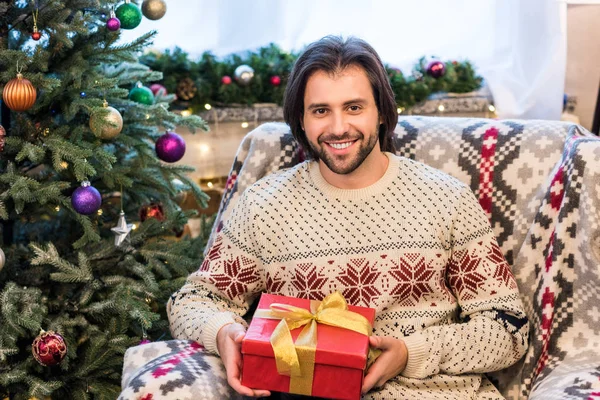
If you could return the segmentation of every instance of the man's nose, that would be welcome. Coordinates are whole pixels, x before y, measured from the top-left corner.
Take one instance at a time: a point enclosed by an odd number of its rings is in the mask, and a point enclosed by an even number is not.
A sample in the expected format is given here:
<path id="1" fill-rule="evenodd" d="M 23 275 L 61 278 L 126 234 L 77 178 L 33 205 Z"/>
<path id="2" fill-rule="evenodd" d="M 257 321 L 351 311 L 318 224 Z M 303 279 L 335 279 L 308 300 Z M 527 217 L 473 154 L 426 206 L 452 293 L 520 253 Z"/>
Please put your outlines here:
<path id="1" fill-rule="evenodd" d="M 349 131 L 349 124 L 346 117 L 343 113 L 333 113 L 332 117 L 331 126 L 331 133 L 340 136 Z"/>

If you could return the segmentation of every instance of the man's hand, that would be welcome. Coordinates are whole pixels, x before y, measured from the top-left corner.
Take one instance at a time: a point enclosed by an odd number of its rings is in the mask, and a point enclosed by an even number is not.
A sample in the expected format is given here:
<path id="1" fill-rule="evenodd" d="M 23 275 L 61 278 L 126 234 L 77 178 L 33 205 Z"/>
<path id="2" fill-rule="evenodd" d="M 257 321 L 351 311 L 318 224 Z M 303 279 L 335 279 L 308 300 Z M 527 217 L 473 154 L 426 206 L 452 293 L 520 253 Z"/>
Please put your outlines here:
<path id="1" fill-rule="evenodd" d="M 393 378 L 402 372 L 406 366 L 408 358 L 408 352 L 405 344 L 402 340 L 386 337 L 371 336 L 369 339 L 371 347 L 379 349 L 383 352 L 371 366 L 368 371 L 363 383 L 362 391 L 363 395 L 374 387 L 382 387 L 389 379 Z"/>
<path id="2" fill-rule="evenodd" d="M 242 363 L 241 344 L 245 334 L 245 329 L 240 323 L 233 323 L 224 326 L 220 329 L 217 335 L 217 347 L 226 370 L 227 380 L 230 386 L 237 392 L 242 395 L 253 397 L 265 397 L 270 396 L 270 392 L 266 390 L 256 390 L 246 387 L 241 384 Z"/>

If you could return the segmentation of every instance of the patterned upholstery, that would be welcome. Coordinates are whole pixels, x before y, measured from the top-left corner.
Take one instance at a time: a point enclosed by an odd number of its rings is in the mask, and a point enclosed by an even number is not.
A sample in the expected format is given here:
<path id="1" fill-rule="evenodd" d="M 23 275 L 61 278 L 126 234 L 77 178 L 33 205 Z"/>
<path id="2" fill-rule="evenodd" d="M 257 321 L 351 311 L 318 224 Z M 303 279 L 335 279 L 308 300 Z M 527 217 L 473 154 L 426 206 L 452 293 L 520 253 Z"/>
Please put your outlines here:
<path id="1" fill-rule="evenodd" d="M 514 367 L 489 375 L 492 381 L 508 399 L 592 399 L 600 396 L 600 140 L 579 126 L 561 122 L 419 117 L 400 118 L 396 131 L 396 146 L 398 154 L 427 164 L 444 171 L 469 184 L 489 218 L 501 249 L 511 266 L 518 283 L 531 324 L 530 347 L 525 357 Z M 262 177 L 276 170 L 289 167 L 301 161 L 303 155 L 286 125 L 279 123 L 268 123 L 249 133 L 240 146 L 229 177 L 212 238 L 244 189 Z M 138 347 L 129 349 L 125 366 L 140 364 L 131 353 Z M 136 376 L 134 371 L 123 379 L 124 390 Z M 173 341 L 185 350 L 185 341 Z M 122 397 L 130 399 L 143 397 Z"/>

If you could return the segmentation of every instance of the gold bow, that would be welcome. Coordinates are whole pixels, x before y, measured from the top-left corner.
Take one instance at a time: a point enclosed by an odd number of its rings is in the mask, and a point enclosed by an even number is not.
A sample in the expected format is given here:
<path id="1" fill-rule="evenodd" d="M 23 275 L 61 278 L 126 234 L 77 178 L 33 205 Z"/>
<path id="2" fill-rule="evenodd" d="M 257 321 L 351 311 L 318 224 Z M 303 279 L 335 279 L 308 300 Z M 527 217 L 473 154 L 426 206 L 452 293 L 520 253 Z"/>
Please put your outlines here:
<path id="1" fill-rule="evenodd" d="M 278 372 L 282 375 L 290 376 L 290 393 L 311 395 L 317 342 L 317 323 L 348 329 L 368 336 L 372 333 L 372 328 L 368 320 L 360 314 L 350 311 L 344 298 L 339 292 L 335 292 L 324 298 L 322 302 L 310 301 L 311 310 L 285 304 L 277 303 L 270 304 L 270 309 L 257 309 L 253 317 L 281 320 L 271 335 L 270 339 L 274 352 Z M 305 326 L 294 344 L 290 330 Z"/>

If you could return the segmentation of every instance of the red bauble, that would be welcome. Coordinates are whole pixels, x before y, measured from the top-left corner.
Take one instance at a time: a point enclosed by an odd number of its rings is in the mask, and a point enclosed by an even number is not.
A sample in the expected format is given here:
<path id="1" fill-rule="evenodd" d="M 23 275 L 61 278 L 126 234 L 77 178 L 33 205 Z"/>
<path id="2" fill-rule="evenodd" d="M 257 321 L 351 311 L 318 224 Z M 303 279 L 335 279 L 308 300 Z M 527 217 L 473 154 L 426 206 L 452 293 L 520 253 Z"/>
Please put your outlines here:
<path id="1" fill-rule="evenodd" d="M 270 78 L 270 83 L 274 86 L 279 86 L 281 83 L 281 78 L 279 76 L 275 75 Z"/>
<path id="2" fill-rule="evenodd" d="M 441 77 L 445 74 L 445 66 L 443 62 L 436 60 L 430 62 L 427 66 L 426 70 L 428 74 L 429 75 L 436 79 L 440 78 Z"/>
<path id="3" fill-rule="evenodd" d="M 223 85 L 228 85 L 232 83 L 232 79 L 231 77 L 226 75 L 227 76 L 223 76 L 221 81 Z"/>
<path id="4" fill-rule="evenodd" d="M 163 85 L 156 83 L 154 83 L 149 87 L 153 94 L 156 96 L 158 92 L 161 92 L 162 97 L 163 96 L 167 95 L 167 90 Z"/>
<path id="5" fill-rule="evenodd" d="M 153 203 L 152 204 L 142 207 L 140 211 L 140 219 L 143 223 L 147 218 L 154 218 L 162 222 L 165 218 L 163 209 L 162 205 Z"/>
<path id="6" fill-rule="evenodd" d="M 32 353 L 35 359 L 43 366 L 53 366 L 58 364 L 63 360 L 67 353 L 67 346 L 62 336 L 54 331 L 43 331 L 43 329 L 33 342 L 32 347 Z"/>
<path id="7" fill-rule="evenodd" d="M 34 31 L 31 36 L 33 40 L 37 41 L 41 39 L 41 33 L 38 31 Z"/>
<path id="8" fill-rule="evenodd" d="M 145 338 L 141 340 L 139 344 L 139 345 L 143 345 L 146 344 L 151 343 L 151 341 Z"/>

